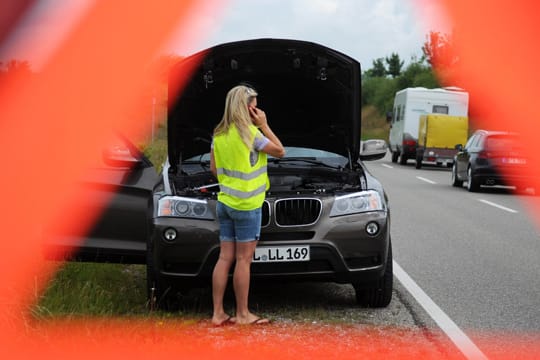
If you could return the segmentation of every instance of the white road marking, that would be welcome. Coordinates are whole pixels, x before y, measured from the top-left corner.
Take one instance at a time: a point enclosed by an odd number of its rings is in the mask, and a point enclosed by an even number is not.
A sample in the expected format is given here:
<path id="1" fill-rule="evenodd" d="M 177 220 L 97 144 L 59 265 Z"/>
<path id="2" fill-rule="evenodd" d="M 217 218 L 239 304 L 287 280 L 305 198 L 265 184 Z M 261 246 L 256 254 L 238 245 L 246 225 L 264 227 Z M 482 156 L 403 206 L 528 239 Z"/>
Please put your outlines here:
<path id="1" fill-rule="evenodd" d="M 386 164 L 382 163 L 384 164 L 381 164 L 382 166 L 387 168 L 392 169 L 393 167 L 393 166 Z"/>
<path id="2" fill-rule="evenodd" d="M 487 359 L 486 355 L 475 345 L 472 341 L 452 320 L 415 282 L 400 266 L 397 262 L 393 261 L 393 271 L 395 276 L 401 283 L 426 311 L 442 330 L 458 348 L 464 355 L 468 359 Z"/>
<path id="3" fill-rule="evenodd" d="M 436 182 L 422 177 L 418 176 L 416 178 L 422 181 L 432 184 L 437 184 Z"/>
<path id="4" fill-rule="evenodd" d="M 491 206 L 498 208 L 511 213 L 518 213 L 518 211 L 501 205 L 491 202 L 487 200 L 482 199 L 478 199 L 479 201 Z"/>

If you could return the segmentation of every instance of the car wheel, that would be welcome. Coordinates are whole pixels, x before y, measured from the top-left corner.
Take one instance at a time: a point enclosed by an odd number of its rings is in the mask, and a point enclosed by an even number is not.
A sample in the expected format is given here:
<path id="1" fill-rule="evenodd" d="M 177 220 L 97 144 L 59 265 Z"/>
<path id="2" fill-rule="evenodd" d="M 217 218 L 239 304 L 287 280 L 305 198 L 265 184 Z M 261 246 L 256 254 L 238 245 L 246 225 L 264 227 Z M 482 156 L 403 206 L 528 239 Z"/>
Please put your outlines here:
<path id="1" fill-rule="evenodd" d="M 472 171 L 471 166 L 469 166 L 467 172 L 467 190 L 470 192 L 475 192 L 479 191 L 480 187 L 480 186 L 477 180 L 474 179 Z"/>
<path id="2" fill-rule="evenodd" d="M 397 151 L 393 152 L 392 151 L 392 156 L 391 160 L 393 163 L 397 163 L 399 155 L 399 152 Z"/>
<path id="3" fill-rule="evenodd" d="M 388 306 L 392 298 L 393 284 L 393 266 L 392 247 L 390 242 L 389 244 L 386 266 L 383 276 L 370 287 L 366 288 L 364 284 L 353 284 L 356 295 L 356 300 L 359 305 L 375 308 L 380 308 Z"/>
<path id="4" fill-rule="evenodd" d="M 147 248 L 146 265 L 147 285 L 147 305 L 150 311 L 157 310 L 173 311 L 177 309 L 179 305 L 178 301 L 175 297 L 176 294 L 171 286 L 166 283 L 156 271 L 154 264 L 152 244 L 148 243 Z"/>
<path id="5" fill-rule="evenodd" d="M 457 172 L 457 166 L 455 162 L 452 167 L 452 173 L 451 178 L 452 186 L 457 187 L 462 187 L 463 183 L 463 181 L 458 179 Z"/>

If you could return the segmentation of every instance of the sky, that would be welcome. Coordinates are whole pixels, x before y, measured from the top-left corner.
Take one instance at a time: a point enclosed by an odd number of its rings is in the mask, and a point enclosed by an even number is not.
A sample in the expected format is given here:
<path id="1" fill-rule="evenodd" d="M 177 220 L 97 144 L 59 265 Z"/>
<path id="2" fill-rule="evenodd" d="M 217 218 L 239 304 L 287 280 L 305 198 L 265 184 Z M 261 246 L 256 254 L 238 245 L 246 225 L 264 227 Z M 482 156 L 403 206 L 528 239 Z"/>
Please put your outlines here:
<path id="1" fill-rule="evenodd" d="M 188 43 L 173 35 L 162 46 L 163 53 L 185 56 L 219 43 L 264 37 L 297 39 L 316 42 L 347 54 L 360 61 L 363 70 L 371 68 L 373 60 L 397 53 L 407 65 L 413 56 L 419 58 L 422 54 L 421 48 L 430 30 L 448 32 L 448 28 L 438 15 L 438 0 L 228 0 L 221 11 L 212 11 L 221 0 L 205 0 L 189 26 L 196 41 Z M 16 59 L 29 61 L 34 70 L 38 70 L 45 63 L 47 58 L 61 42 L 63 37 L 94 0 L 40 0 L 32 13 L 28 15 L 18 27 L 17 32 L 0 47 L 0 61 Z M 22 38 L 33 43 L 31 53 L 22 50 L 18 45 Z M 49 41 L 38 41 L 38 34 L 52 34 Z"/>
<path id="2" fill-rule="evenodd" d="M 421 48 L 430 30 L 448 32 L 448 27 L 438 14 L 438 0 L 415 1 L 410 0 L 238 0 L 231 2 L 217 18 L 213 18 L 201 16 L 200 23 L 196 25 L 201 28 L 212 28 L 211 33 L 200 42 L 203 48 L 224 42 L 260 37 L 291 38 L 316 42 L 347 54 L 361 62 L 363 68 L 370 68 L 374 59 L 389 56 L 395 51 L 407 64 L 414 55 L 419 58 L 422 54 Z M 169 49 L 179 49 L 173 39 Z M 438 18 L 429 25 L 426 20 Z"/>

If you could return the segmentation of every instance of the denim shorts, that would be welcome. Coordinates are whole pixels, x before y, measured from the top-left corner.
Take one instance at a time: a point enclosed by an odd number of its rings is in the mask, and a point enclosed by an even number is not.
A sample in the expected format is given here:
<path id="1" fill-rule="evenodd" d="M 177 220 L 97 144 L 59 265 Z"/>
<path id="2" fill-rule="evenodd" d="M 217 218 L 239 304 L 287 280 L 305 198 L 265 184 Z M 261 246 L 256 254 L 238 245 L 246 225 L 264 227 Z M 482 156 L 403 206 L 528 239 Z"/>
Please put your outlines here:
<path id="1" fill-rule="evenodd" d="M 260 234 L 261 222 L 262 208 L 247 211 L 237 210 L 230 207 L 218 201 L 216 209 L 220 227 L 220 241 L 229 241 L 246 242 L 259 240 Z"/>

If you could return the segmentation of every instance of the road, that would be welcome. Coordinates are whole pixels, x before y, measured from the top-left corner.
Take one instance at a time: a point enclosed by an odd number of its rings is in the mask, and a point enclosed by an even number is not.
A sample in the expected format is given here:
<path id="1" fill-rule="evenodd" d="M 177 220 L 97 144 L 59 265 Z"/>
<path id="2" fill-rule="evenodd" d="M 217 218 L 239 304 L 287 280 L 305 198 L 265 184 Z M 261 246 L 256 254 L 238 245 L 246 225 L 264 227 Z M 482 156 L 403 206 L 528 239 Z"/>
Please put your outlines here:
<path id="1" fill-rule="evenodd" d="M 389 196 L 392 215 L 392 235 L 394 259 L 433 301 L 474 341 L 481 341 L 484 334 L 503 334 L 520 337 L 526 334 L 538 338 L 540 330 L 540 232 L 528 210 L 531 205 L 539 206 L 540 198 L 530 189 L 527 193 L 516 195 L 506 189 L 485 189 L 478 193 L 470 193 L 464 188 L 455 188 L 450 185 L 451 169 L 433 166 L 426 166 L 416 170 L 412 161 L 406 166 L 392 163 L 389 155 L 380 161 L 366 162 L 369 171 L 382 182 Z"/>

